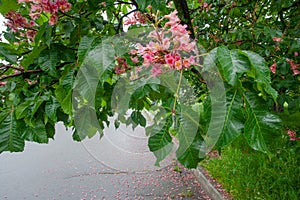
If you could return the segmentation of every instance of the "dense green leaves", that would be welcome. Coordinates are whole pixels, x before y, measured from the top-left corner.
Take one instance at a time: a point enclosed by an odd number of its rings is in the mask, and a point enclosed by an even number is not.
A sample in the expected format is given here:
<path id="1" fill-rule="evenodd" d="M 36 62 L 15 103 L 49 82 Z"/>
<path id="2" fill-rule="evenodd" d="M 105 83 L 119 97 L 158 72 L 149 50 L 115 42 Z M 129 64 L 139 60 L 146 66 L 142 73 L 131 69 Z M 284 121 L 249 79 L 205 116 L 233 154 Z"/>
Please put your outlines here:
<path id="1" fill-rule="evenodd" d="M 109 125 L 108 117 L 117 115 L 115 122 L 117 128 L 122 122 L 133 127 L 141 126 L 146 128 L 146 133 L 149 137 L 148 146 L 157 158 L 157 165 L 174 149 L 172 139 L 180 142 L 176 154 L 178 160 L 187 167 L 196 167 L 198 163 L 216 143 L 218 148 L 229 144 L 239 137 L 245 137 L 251 148 L 264 152 L 269 152 L 268 147 L 269 142 L 275 132 L 280 132 L 280 120 L 276 115 L 280 112 L 285 129 L 300 129 L 299 125 L 291 122 L 298 117 L 300 111 L 299 80 L 299 28 L 300 15 L 297 1 L 261 1 L 257 2 L 233 1 L 182 1 L 188 8 L 179 7 L 180 0 L 171 6 L 170 1 L 135 1 L 127 0 L 121 1 L 69 0 L 73 8 L 67 12 L 58 12 L 58 21 L 54 24 L 49 24 L 50 13 L 45 12 L 28 27 L 19 24 L 15 32 L 9 30 L 3 33 L 6 41 L 0 43 L 0 112 L 0 151 L 21 151 L 24 147 L 24 140 L 46 143 L 55 136 L 54 125 L 59 121 L 74 128 L 73 138 L 78 141 L 92 137 Z M 194 55 L 197 59 L 197 64 L 190 69 L 186 69 L 181 73 L 167 69 L 164 59 L 160 60 L 162 74 L 157 77 L 151 75 L 152 65 L 144 69 L 135 68 L 143 62 L 146 51 L 137 53 L 138 63 L 133 62 L 133 55 L 127 52 L 145 40 L 149 41 L 154 38 L 146 37 L 148 29 L 156 19 L 160 22 L 157 28 L 165 26 L 166 19 L 162 16 L 173 11 L 176 6 L 182 22 L 186 22 L 191 30 L 195 30 L 196 42 L 199 47 L 199 54 L 208 51 L 205 56 Z M 4 15 L 11 9 L 20 13 L 29 20 L 29 3 L 17 4 L 17 1 L 0 0 L 0 12 Z M 117 75 L 115 68 L 116 62 L 115 57 L 124 57 L 126 61 L 126 72 Z M 144 112 L 152 113 L 153 125 L 147 121 Z M 159 55 L 153 55 L 153 60 L 170 53 L 161 51 Z M 130 23 L 136 19 L 138 24 L 123 26 L 125 21 Z M 138 9 L 134 19 L 128 13 Z M 34 40 L 29 39 L 30 34 L 35 34 Z M 153 42 L 148 48 L 156 48 Z M 185 45 L 180 40 L 177 45 Z M 179 81 L 180 73 L 184 78 Z M 128 33 L 122 32 L 128 28 Z M 135 78 L 136 73 L 141 76 Z"/>

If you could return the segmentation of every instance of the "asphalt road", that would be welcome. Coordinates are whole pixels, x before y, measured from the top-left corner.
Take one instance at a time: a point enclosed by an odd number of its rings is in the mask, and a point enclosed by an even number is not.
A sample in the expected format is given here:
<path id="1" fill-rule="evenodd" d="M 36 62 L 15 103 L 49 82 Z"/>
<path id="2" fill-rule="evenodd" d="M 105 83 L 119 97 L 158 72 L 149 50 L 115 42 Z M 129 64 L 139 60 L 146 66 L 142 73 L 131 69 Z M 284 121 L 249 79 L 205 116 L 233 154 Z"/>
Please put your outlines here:
<path id="1" fill-rule="evenodd" d="M 73 142 L 71 135 L 71 130 L 66 130 L 60 122 L 56 127 L 56 131 L 55 140 L 51 140 L 48 144 L 26 143 L 25 151 L 21 153 L 0 153 L 0 199 L 19 200 L 25 199 L 32 200 L 77 200 L 116 199 L 124 200 L 131 199 L 209 199 L 202 189 L 192 172 L 174 164 L 174 160 L 171 156 L 162 163 L 160 167 L 154 166 L 155 159 L 152 153 L 147 150 L 147 137 L 145 137 L 143 130 L 138 128 L 134 131 L 123 126 L 117 131 L 112 128 L 106 128 L 104 138 L 100 140 L 96 137 L 80 142 Z"/>

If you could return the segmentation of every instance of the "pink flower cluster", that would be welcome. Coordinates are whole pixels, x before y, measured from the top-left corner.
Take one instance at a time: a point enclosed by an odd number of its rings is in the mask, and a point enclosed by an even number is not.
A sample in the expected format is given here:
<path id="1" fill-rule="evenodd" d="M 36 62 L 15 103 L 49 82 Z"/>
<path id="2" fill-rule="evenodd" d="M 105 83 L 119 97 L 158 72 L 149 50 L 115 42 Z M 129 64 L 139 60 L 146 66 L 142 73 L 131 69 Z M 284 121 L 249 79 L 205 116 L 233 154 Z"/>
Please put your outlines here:
<path id="1" fill-rule="evenodd" d="M 299 64 L 295 64 L 293 60 L 287 59 L 285 60 L 290 64 L 291 70 L 292 70 L 294 75 L 296 75 L 300 74 L 300 70 L 297 70 L 300 68 Z"/>
<path id="2" fill-rule="evenodd" d="M 293 60 L 286 58 L 286 63 L 287 61 L 290 65 L 291 70 L 293 71 L 293 75 L 299 75 L 300 73 L 300 65 L 295 63 L 294 62 Z M 277 66 L 276 62 L 274 63 L 270 66 L 270 71 L 275 74 L 276 72 Z"/>
<path id="3" fill-rule="evenodd" d="M 196 47 L 196 43 L 190 40 L 189 33 L 186 28 L 188 26 L 180 24 L 180 20 L 177 16 L 177 12 L 176 10 L 163 18 L 168 20 L 163 28 L 157 28 L 153 31 L 149 33 L 148 38 L 154 39 L 144 46 L 139 43 L 135 44 L 135 49 L 130 51 L 130 55 L 134 55 L 130 58 L 134 58 L 137 56 L 143 58 L 142 67 L 148 68 L 151 67 L 152 76 L 158 76 L 165 70 L 171 69 L 176 70 L 181 70 L 189 68 L 195 64 L 195 59 L 194 54 L 197 54 Z"/>
<path id="4" fill-rule="evenodd" d="M 289 136 L 291 141 L 300 140 L 300 138 L 296 138 L 296 132 L 291 130 L 288 130 L 287 133 Z"/>
<path id="5" fill-rule="evenodd" d="M 133 25 L 138 23 L 143 24 L 144 24 L 148 21 L 147 17 L 143 14 L 141 12 L 137 11 L 138 12 L 134 12 L 133 17 L 127 17 L 129 18 L 125 20 L 124 25 Z"/>
<path id="6" fill-rule="evenodd" d="M 42 12 L 50 13 L 51 15 L 49 20 L 49 24 L 51 25 L 55 25 L 57 23 L 58 17 L 58 12 L 60 11 L 64 13 L 65 12 L 69 11 L 71 8 L 71 4 L 67 2 L 69 1 L 67 0 L 18 0 L 18 3 L 31 3 L 30 12 L 30 16 L 33 20 L 38 19 Z"/>
<path id="7" fill-rule="evenodd" d="M 20 32 L 20 36 L 24 36 L 24 32 L 21 32 L 25 29 L 27 29 L 27 31 L 25 31 L 25 34 L 29 40 L 33 41 L 35 35 L 38 32 L 31 27 L 35 26 L 35 22 L 31 20 L 31 21 L 21 15 L 21 14 L 14 11 L 9 11 L 5 16 L 6 20 L 7 19 L 9 20 L 5 23 L 6 25 L 6 26 L 10 28 L 12 32 L 17 33 L 15 32 Z"/>
<path id="8" fill-rule="evenodd" d="M 125 58 L 120 57 L 116 57 L 117 65 L 115 67 L 115 73 L 118 74 L 122 74 L 129 70 L 130 70 L 130 66 L 127 63 Z"/>

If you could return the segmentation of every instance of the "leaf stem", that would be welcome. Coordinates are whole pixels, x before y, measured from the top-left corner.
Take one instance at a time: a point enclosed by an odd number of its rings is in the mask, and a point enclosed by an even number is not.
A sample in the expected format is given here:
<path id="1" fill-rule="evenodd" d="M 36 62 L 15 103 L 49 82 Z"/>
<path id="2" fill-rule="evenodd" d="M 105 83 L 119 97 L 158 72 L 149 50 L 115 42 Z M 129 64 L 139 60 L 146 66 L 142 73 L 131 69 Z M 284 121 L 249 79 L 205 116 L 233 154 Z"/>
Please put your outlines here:
<path id="1" fill-rule="evenodd" d="M 175 115 L 176 104 L 179 94 L 179 92 L 182 80 L 183 72 L 183 70 L 180 70 L 180 75 L 178 84 L 177 89 L 175 95 L 174 104 L 173 105 L 172 114 Z"/>

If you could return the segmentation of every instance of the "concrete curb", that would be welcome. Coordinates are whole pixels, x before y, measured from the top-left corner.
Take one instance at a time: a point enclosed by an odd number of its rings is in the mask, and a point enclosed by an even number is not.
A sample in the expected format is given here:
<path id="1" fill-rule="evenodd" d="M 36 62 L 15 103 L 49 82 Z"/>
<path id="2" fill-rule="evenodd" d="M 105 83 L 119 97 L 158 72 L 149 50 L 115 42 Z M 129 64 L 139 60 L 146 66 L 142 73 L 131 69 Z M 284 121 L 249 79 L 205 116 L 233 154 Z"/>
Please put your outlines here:
<path id="1" fill-rule="evenodd" d="M 210 183 L 206 177 L 201 171 L 201 167 L 199 165 L 197 168 L 192 170 L 196 177 L 200 183 L 204 191 L 210 196 L 212 200 L 223 200 L 225 199 L 221 193 Z"/>

